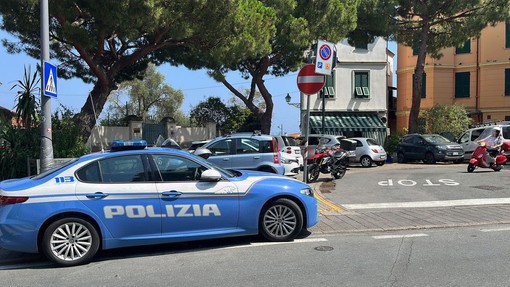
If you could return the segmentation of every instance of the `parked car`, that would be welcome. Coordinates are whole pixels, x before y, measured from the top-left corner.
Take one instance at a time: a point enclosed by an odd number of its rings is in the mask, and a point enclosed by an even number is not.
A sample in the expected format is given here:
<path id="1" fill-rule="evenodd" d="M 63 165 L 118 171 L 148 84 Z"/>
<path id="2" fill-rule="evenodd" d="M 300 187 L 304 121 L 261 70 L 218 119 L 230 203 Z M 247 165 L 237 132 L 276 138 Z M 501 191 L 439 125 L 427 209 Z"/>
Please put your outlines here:
<path id="1" fill-rule="evenodd" d="M 463 146 L 465 152 L 464 156 L 464 160 L 469 160 L 473 152 L 478 146 L 477 141 L 486 137 L 490 135 L 494 127 L 500 127 L 502 130 L 502 134 L 505 139 L 510 139 L 510 124 L 506 123 L 500 123 L 502 124 L 497 124 L 472 128 L 468 130 L 461 135 L 457 141 L 457 143 Z M 506 152 L 507 156 L 510 156 L 510 152 Z"/>
<path id="2" fill-rule="evenodd" d="M 285 154 L 285 158 L 288 159 L 293 159 L 297 160 L 298 164 L 302 166 L 304 162 L 303 157 L 301 153 L 301 149 L 299 145 L 299 143 L 295 138 L 287 136 L 274 136 L 278 141 L 278 142 L 282 156 Z"/>
<path id="3" fill-rule="evenodd" d="M 281 160 L 285 170 L 284 173 L 285 176 L 294 176 L 298 174 L 302 166 L 303 165 L 300 165 L 297 159 L 291 155 L 290 155 L 286 153 L 280 152 Z"/>
<path id="4" fill-rule="evenodd" d="M 245 133 L 239 133 L 237 134 L 225 135 L 217 138 L 202 146 L 202 147 L 211 150 L 211 155 L 207 160 L 219 166 L 227 169 L 250 170 L 255 170 L 279 174 L 283 176 L 285 168 L 282 163 L 278 145 L 278 141 L 275 137 L 268 135 Z"/>
<path id="5" fill-rule="evenodd" d="M 187 150 L 191 153 L 192 153 L 197 149 L 203 146 L 211 141 L 212 140 L 203 140 L 201 141 L 195 141 L 191 142 L 191 144 Z"/>
<path id="6" fill-rule="evenodd" d="M 72 266 L 89 262 L 100 249 L 123 248 L 133 246 L 180 242 L 259 234 L 271 241 L 291 241 L 304 230 L 318 223 L 318 205 L 311 187 L 301 182 L 265 173 L 250 171 L 231 171 L 225 170 L 187 152 L 162 148 L 146 148 L 146 141 L 115 141 L 111 151 L 89 154 L 72 161 L 61 167 L 47 171 L 34 177 L 0 181 L 0 247 L 5 250 L 33 253 L 41 252 L 49 259 L 61 265 Z M 264 136 L 260 142 L 266 141 Z"/>
<path id="7" fill-rule="evenodd" d="M 309 135 L 308 156 L 309 160 L 313 159 L 313 157 L 318 146 L 325 147 L 331 147 L 336 145 L 340 145 L 347 153 L 348 158 L 355 157 L 355 145 L 353 141 L 347 140 L 345 136 L 329 135 L 311 134 Z M 301 149 L 303 156 L 305 153 L 305 146 L 306 142 L 304 136 L 296 138 L 299 140 Z"/>
<path id="8" fill-rule="evenodd" d="M 397 162 L 402 163 L 409 161 L 421 160 L 426 163 L 431 164 L 435 163 L 437 161 L 447 161 L 462 162 L 464 158 L 464 150 L 462 146 L 452 142 L 442 136 L 435 134 L 407 134 L 400 141 L 397 148 Z"/>
<path id="9" fill-rule="evenodd" d="M 351 163 L 360 163 L 364 167 L 370 167 L 374 162 L 377 166 L 381 166 L 385 164 L 387 156 L 387 154 L 383 147 L 377 143 L 374 139 L 370 138 L 349 138 L 352 140 L 356 141 L 355 157 L 351 157 L 350 160 Z"/>

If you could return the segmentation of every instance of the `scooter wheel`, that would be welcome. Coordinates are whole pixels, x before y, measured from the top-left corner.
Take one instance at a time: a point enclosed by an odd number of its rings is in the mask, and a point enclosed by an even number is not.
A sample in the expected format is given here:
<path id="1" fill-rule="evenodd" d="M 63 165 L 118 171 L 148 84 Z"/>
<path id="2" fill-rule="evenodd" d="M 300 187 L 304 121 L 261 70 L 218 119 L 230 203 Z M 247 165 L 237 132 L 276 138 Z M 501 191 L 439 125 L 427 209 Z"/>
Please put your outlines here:
<path id="1" fill-rule="evenodd" d="M 500 170 L 504 167 L 500 165 L 494 165 L 493 168 L 493 170 L 497 172 L 502 171 Z"/>
<path id="2" fill-rule="evenodd" d="M 475 166 L 471 164 L 469 164 L 467 168 L 467 172 L 470 173 L 471 173 L 475 170 Z"/>

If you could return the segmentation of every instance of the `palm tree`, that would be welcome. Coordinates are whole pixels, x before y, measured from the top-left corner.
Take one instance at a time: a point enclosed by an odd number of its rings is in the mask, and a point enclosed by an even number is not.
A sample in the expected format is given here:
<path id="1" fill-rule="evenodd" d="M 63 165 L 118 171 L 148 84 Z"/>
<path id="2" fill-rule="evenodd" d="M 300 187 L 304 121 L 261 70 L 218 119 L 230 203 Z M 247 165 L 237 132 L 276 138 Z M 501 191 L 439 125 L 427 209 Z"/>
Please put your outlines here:
<path id="1" fill-rule="evenodd" d="M 22 123 L 25 127 L 32 127 L 37 121 L 38 98 L 37 98 L 36 94 L 40 88 L 38 86 L 40 80 L 38 77 L 38 73 L 34 72 L 32 76 L 30 65 L 28 68 L 24 67 L 24 75 L 23 80 L 18 80 L 17 83 L 10 89 L 12 90 L 16 88 L 20 90 L 17 91 L 17 103 L 15 107 L 16 111 L 18 124 Z"/>

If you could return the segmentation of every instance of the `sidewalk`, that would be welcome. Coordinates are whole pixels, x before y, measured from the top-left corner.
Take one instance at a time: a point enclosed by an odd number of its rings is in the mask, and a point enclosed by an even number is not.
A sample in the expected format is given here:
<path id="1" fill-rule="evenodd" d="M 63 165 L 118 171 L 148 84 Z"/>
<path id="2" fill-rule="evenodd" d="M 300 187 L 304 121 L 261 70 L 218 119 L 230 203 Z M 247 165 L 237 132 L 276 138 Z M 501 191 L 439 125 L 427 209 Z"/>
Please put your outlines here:
<path id="1" fill-rule="evenodd" d="M 441 228 L 483 225 L 498 224 L 510 224 L 510 205 L 495 205 L 493 206 L 477 206 L 434 208 L 417 208 L 373 210 L 344 211 L 340 213 L 328 212 L 321 213 L 319 224 L 311 229 L 310 231 L 317 234 L 326 233 L 342 233 L 376 231 L 405 230 L 416 229 Z"/>

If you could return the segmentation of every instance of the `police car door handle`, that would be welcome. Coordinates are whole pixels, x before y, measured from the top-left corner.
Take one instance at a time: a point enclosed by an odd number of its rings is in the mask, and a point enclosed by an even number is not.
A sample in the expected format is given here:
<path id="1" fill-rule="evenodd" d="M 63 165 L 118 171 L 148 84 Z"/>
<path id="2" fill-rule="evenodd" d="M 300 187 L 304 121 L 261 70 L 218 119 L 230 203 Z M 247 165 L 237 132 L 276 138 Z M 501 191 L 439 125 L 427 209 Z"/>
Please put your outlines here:
<path id="1" fill-rule="evenodd" d="M 255 156 L 252 158 L 256 159 L 260 159 L 260 156 Z"/>
<path id="2" fill-rule="evenodd" d="M 167 197 L 176 197 L 181 195 L 183 193 L 181 192 L 180 192 L 173 190 L 171 191 L 166 191 L 162 193 L 162 196 Z"/>
<path id="3" fill-rule="evenodd" d="M 85 196 L 89 199 L 100 199 L 104 198 L 108 196 L 109 195 L 101 192 L 97 192 L 92 194 L 88 194 Z"/>
<path id="4" fill-rule="evenodd" d="M 229 158 L 223 158 L 223 161 L 229 161 Z"/>

